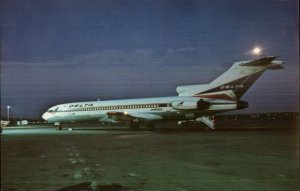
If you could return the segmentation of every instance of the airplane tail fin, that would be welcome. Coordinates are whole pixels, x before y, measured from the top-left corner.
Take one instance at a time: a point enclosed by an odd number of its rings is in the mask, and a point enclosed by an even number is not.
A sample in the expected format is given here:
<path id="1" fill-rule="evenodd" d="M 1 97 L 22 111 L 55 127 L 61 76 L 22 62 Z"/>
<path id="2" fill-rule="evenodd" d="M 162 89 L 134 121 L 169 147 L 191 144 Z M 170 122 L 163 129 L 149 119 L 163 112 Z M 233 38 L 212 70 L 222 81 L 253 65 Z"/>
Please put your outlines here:
<path id="1" fill-rule="evenodd" d="M 230 68 L 217 78 L 208 84 L 198 85 L 182 86 L 178 86 L 176 90 L 179 96 L 195 96 L 210 95 L 218 92 L 227 91 L 231 91 L 236 95 L 236 99 L 240 99 L 245 93 L 263 73 L 266 69 L 282 69 L 283 61 L 277 59 L 277 57 L 272 56 L 270 57 L 266 57 L 259 59 L 255 60 L 235 62 Z"/>

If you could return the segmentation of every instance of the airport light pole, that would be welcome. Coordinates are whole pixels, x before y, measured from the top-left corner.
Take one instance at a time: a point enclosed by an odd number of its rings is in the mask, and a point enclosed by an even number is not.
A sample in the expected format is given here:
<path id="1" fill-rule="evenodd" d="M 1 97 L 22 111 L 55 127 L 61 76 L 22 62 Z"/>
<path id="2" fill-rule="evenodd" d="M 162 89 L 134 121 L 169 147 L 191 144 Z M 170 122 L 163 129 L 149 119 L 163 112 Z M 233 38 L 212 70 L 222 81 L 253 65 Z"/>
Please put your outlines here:
<path id="1" fill-rule="evenodd" d="M 7 105 L 7 121 L 9 121 L 9 113 L 11 106 Z"/>

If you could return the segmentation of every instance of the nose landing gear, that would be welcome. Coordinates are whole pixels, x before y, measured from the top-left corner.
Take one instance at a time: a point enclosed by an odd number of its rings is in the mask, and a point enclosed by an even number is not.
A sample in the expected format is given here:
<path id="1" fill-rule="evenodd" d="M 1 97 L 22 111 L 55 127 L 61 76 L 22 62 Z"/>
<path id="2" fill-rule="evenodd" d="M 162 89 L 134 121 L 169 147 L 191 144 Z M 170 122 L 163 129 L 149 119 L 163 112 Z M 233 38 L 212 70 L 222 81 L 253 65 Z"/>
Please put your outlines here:
<path id="1" fill-rule="evenodd" d="M 55 122 L 54 125 L 56 126 L 56 130 L 62 130 L 63 128 L 60 122 Z"/>

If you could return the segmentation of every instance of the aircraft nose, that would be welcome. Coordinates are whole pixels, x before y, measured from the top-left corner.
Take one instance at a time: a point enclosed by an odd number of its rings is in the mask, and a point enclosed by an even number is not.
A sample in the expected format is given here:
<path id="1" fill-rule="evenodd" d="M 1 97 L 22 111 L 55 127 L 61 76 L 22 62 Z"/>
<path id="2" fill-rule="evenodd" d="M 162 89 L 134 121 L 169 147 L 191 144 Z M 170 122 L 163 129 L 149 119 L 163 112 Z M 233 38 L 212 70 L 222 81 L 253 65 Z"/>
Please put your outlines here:
<path id="1" fill-rule="evenodd" d="M 45 112 L 42 116 L 43 119 L 47 121 L 50 117 L 50 114 L 47 112 Z"/>

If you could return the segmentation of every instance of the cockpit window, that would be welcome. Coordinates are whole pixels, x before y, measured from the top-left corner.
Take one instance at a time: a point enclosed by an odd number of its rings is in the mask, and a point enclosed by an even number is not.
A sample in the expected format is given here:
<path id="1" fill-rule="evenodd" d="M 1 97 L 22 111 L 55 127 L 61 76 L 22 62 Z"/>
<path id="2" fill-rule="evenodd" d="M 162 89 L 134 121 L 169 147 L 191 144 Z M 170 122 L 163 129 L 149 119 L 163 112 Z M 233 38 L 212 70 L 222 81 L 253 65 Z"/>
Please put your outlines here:
<path id="1" fill-rule="evenodd" d="M 54 109 L 49 109 L 48 112 L 53 113 L 58 111 L 59 107 L 58 107 Z"/>

